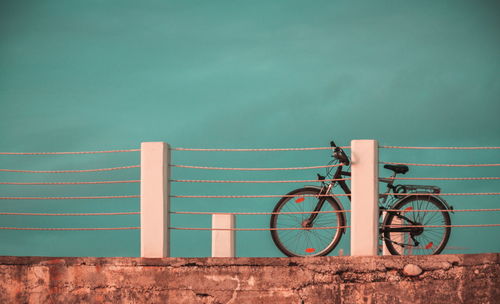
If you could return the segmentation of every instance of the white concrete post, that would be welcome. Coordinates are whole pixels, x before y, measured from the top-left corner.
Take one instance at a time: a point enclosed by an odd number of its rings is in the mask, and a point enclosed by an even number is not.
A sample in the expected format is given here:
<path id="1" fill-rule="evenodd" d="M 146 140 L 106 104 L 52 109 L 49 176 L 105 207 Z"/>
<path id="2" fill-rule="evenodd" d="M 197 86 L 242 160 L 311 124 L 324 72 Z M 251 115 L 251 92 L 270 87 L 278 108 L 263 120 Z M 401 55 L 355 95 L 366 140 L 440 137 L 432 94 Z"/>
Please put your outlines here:
<path id="1" fill-rule="evenodd" d="M 370 256 L 377 255 L 378 243 L 378 227 L 379 223 L 378 208 L 378 144 L 376 140 L 353 140 L 351 143 L 352 174 L 351 187 L 352 194 L 351 199 L 351 256 Z"/>
<path id="2" fill-rule="evenodd" d="M 145 142 L 141 144 L 141 213 L 140 217 L 141 227 L 141 257 L 156 258 L 169 257 L 169 200 L 170 186 L 169 182 L 170 172 L 169 162 L 170 158 L 169 145 L 163 142 Z"/>
<path id="3" fill-rule="evenodd" d="M 235 257 L 235 230 L 212 230 L 212 257 Z M 235 225 L 235 216 L 232 214 L 212 214 L 212 229 L 234 229 Z"/>

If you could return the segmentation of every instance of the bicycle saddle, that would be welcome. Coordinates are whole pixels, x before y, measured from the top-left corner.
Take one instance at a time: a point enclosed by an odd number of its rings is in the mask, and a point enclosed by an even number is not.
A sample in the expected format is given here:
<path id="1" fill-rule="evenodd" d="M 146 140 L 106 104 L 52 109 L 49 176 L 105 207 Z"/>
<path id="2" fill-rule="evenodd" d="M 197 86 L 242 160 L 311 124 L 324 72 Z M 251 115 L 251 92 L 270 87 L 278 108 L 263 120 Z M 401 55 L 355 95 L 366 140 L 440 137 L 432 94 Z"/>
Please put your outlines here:
<path id="1" fill-rule="evenodd" d="M 385 167 L 384 168 L 394 171 L 397 174 L 404 174 L 408 172 L 409 170 L 408 166 L 404 165 L 393 165 L 387 164 L 383 166 Z"/>

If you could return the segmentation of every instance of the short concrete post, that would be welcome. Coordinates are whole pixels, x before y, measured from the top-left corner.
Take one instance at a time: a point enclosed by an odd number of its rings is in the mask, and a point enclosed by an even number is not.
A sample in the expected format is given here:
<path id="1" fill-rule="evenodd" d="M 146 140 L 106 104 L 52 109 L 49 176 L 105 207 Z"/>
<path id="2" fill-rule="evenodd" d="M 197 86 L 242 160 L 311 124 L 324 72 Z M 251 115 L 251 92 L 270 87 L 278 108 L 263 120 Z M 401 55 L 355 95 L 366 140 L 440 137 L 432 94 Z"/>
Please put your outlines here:
<path id="1" fill-rule="evenodd" d="M 145 142 L 141 144 L 141 213 L 140 217 L 141 227 L 141 257 L 156 258 L 169 257 L 169 200 L 170 186 L 169 182 L 170 172 L 169 164 L 170 156 L 169 148 L 168 144 L 161 142 Z"/>
<path id="2" fill-rule="evenodd" d="M 212 228 L 215 230 L 212 230 L 212 257 L 235 257 L 235 231 L 233 230 L 235 226 L 235 216 L 232 214 L 212 214 Z M 218 229 L 229 229 L 227 230 L 216 230 Z"/>
<path id="3" fill-rule="evenodd" d="M 351 143 L 352 177 L 351 184 L 352 195 L 351 200 L 351 256 L 368 256 L 377 255 L 379 215 L 378 202 L 378 144 L 376 140 L 353 140 Z"/>

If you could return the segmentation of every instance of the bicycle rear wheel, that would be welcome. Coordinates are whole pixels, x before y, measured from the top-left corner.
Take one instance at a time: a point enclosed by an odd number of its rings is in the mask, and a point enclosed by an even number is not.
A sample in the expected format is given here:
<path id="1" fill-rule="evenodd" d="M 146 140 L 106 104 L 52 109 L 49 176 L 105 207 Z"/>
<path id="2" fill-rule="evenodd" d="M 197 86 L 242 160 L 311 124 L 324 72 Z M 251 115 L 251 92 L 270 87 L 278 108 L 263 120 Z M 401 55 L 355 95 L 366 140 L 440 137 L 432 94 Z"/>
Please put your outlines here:
<path id="1" fill-rule="evenodd" d="M 389 252 L 393 255 L 428 255 L 441 253 L 444 249 L 449 239 L 451 231 L 451 221 L 448 210 L 445 205 L 436 198 L 432 196 L 419 195 L 406 197 L 394 205 L 391 209 L 401 211 L 392 211 L 388 212 L 383 223 L 383 234 L 385 243 Z"/>
<path id="2" fill-rule="evenodd" d="M 320 189 L 310 187 L 298 189 L 288 193 L 291 197 L 284 197 L 278 202 L 273 211 L 270 222 L 272 239 L 281 252 L 288 256 L 321 256 L 326 255 L 332 251 L 338 243 L 344 230 L 345 222 L 345 218 L 342 208 L 333 197 L 319 197 Z M 323 206 L 309 227 L 303 224 L 309 219 L 316 206 L 320 200 L 324 200 Z"/>

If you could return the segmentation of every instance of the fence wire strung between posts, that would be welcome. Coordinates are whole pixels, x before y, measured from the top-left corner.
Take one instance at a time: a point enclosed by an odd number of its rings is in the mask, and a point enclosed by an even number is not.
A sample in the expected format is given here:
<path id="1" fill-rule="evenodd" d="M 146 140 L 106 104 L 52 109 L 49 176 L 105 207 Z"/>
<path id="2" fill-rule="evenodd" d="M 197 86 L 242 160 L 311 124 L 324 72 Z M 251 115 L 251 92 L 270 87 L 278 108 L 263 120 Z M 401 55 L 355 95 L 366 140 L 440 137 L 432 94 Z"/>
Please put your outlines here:
<path id="1" fill-rule="evenodd" d="M 350 178 L 340 178 L 336 179 L 327 179 L 321 180 L 317 179 L 299 180 L 205 180 L 183 179 L 170 179 L 170 182 L 183 183 L 210 183 L 225 184 L 229 183 L 236 184 L 252 184 L 295 183 L 320 182 L 343 181 L 350 180 Z M 171 164 L 171 167 L 190 169 L 209 170 L 244 171 L 276 171 L 303 170 L 333 168 L 341 166 L 340 164 L 333 164 L 313 166 L 270 168 L 249 168 L 217 167 L 182 165 Z M 276 148 L 272 149 L 268 148 L 254 149 L 218 149 L 196 148 L 171 148 L 172 151 L 223 152 L 266 152 L 289 151 L 333 150 L 331 147 L 317 147 L 313 148 Z M 207 212 L 185 211 L 169 212 L 172 214 L 195 215 L 212 215 L 216 214 L 237 215 L 262 215 L 285 214 L 307 214 L 316 213 L 320 214 L 335 213 L 343 213 L 350 212 L 350 210 L 341 210 L 335 211 L 299 212 L 220 212 Z M 266 194 L 260 195 L 257 194 L 253 195 L 170 195 L 171 198 L 229 198 L 278 198 L 295 197 L 298 195 L 270 194 Z M 174 230 L 197 230 L 220 231 L 261 231 L 284 230 L 301 230 L 302 228 L 235 228 L 205 228 L 183 227 L 168 227 Z M 309 230 L 321 230 L 330 229 L 351 228 L 348 226 L 332 226 L 330 227 L 313 227 Z M 301 195 L 301 197 L 325 197 L 331 195 Z M 349 196 L 349 194 L 340 194 L 337 196 Z M 349 146 L 345 146 L 344 149 L 349 149 Z"/>
<path id="2" fill-rule="evenodd" d="M 500 164 L 426 164 L 416 163 L 394 162 L 380 162 L 380 164 L 399 165 L 413 166 L 436 167 L 495 167 L 500 166 Z M 452 177 L 430 178 L 419 178 L 391 177 L 387 178 L 388 179 L 415 180 L 496 180 L 500 179 L 500 177 L 458 177 L 454 178 Z M 489 149 L 499 149 L 500 147 L 466 147 L 462 148 L 456 147 L 409 147 L 387 146 L 380 146 L 383 148 L 406 149 L 445 149 L 456 150 L 463 149 L 467 150 L 478 149 L 482 150 Z M 485 193 L 439 193 L 440 196 L 452 196 L 475 195 L 500 195 L 500 193 L 496 192 L 489 192 Z M 424 193 L 419 194 L 417 193 L 398 193 L 398 195 L 427 195 Z M 381 195 L 392 195 L 389 193 L 385 193 Z"/>
<path id="3" fill-rule="evenodd" d="M 223 184 L 227 183 L 238 184 L 296 183 L 348 181 L 352 178 L 331 179 L 316 179 L 290 180 L 228 180 L 206 179 L 171 179 L 167 182 L 184 183 L 212 183 Z M 169 164 L 170 167 L 186 169 L 210 170 L 245 171 L 277 171 L 304 170 L 339 167 L 339 164 L 319 166 L 276 168 L 241 168 L 198 166 L 174 164 Z M 227 152 L 261 152 L 294 151 L 331 150 L 331 147 L 317 147 L 313 148 L 273 148 L 251 149 L 220 149 L 198 148 L 171 148 L 170 151 Z M 0 212 L 0 216 L 98 216 L 139 215 L 141 212 L 129 212 L 81 213 L 54 213 L 14 212 Z M 18 182 L 12 181 L 0 182 L 0 185 L 68 185 L 101 184 L 140 183 L 140 180 L 118 180 L 114 181 L 66 182 Z M 41 173 L 69 173 L 98 172 L 140 168 L 139 164 L 126 166 L 96 169 L 76 170 L 28 170 L 0 169 L 0 172 Z M 135 198 L 140 198 L 140 195 L 109 195 L 111 196 L 37 197 L 0 197 L 0 200 L 51 200 L 84 199 Z M 172 198 L 273 198 L 294 197 L 297 195 L 268 194 L 242 195 L 206 195 L 190 194 L 188 195 L 168 195 Z M 229 214 L 234 215 L 262 215 L 285 214 L 310 214 L 315 212 L 217 212 L 176 211 L 169 214 L 200 215 Z M 96 151 L 80 152 L 34 152 L 30 153 L 12 152 L 0 152 L 0 155 L 54 155 L 77 154 L 115 153 L 124 152 L 140 152 L 142 149 L 131 149 L 127 150 Z M 265 228 L 261 227 L 251 228 L 220 228 L 168 227 L 168 229 L 179 230 L 198 230 L 260 231 L 283 230 L 299 230 L 304 228 Z M 379 162 L 383 164 L 438 167 L 496 167 L 500 164 L 436 164 L 393 162 Z M 397 177 L 391 179 L 410 180 L 447 180 L 452 181 L 481 180 L 500 180 L 500 177 Z M 80 230 L 116 230 L 141 229 L 141 227 L 87 228 L 40 228 L 0 227 L 5 230 L 50 230 L 54 231 L 67 230 L 71 231 Z M 500 147 L 419 147 L 379 146 L 379 148 L 392 149 L 417 149 L 430 150 L 434 149 L 447 150 L 487 150 L 500 149 Z M 422 195 L 455 196 L 473 196 L 500 195 L 500 192 L 468 193 L 396 193 L 401 196 Z M 455 225 L 423 225 L 419 227 L 491 227 L 500 226 L 500 224 L 483 224 Z M 453 212 L 498 212 L 500 209 L 494 208 L 454 209 Z M 320 227 L 311 227 L 307 229 L 314 230 L 350 228 L 349 224 L 342 226 Z M 317 213 L 348 213 L 352 210 L 337 210 L 335 211 L 317 211 Z M 441 212 L 438 210 L 410 210 L 404 212 Z M 351 194 L 334 193 L 334 196 L 346 197 Z M 330 196 L 329 194 L 318 195 L 300 195 L 313 197 Z M 389 193 L 381 193 L 382 196 L 392 195 Z M 344 149 L 350 149 L 350 146 L 345 146 Z M 388 212 L 397 210 L 389 209 Z"/>
<path id="4" fill-rule="evenodd" d="M 343 180 L 350 180 L 350 178 L 344 178 L 342 179 L 308 180 L 205 180 L 183 179 L 172 179 L 171 182 L 182 183 L 291 183 L 314 182 L 327 182 Z M 173 151 L 196 151 L 239 152 L 278 151 L 315 150 L 328 150 L 332 147 L 321 147 L 319 148 L 302 148 L 280 149 L 238 149 L 172 148 Z M 340 165 L 287 168 L 233 168 L 194 166 L 180 165 L 171 165 L 175 167 L 196 169 L 219 170 L 237 170 L 248 171 L 271 170 L 293 170 L 335 167 Z M 294 197 L 294 195 L 287 195 L 271 194 L 269 195 L 171 195 L 172 198 L 271 198 Z M 389 177 L 388 179 L 413 180 L 444 180 L 455 181 L 478 180 L 500 180 L 500 177 Z M 445 150 L 489 150 L 500 149 L 500 147 L 413 147 L 391 146 L 379 146 L 379 148 L 394 149 L 419 149 L 430 150 L 434 149 Z M 458 167 L 495 167 L 500 166 L 500 164 L 421 164 L 398 162 L 379 162 L 382 164 L 389 164 L 415 166 Z M 170 214 L 190 214 L 207 215 L 220 214 L 243 215 L 271 215 L 275 213 L 271 212 L 226 212 L 228 213 L 217 212 L 175 211 Z M 224 229 L 181 227 L 170 227 L 171 229 L 184 230 L 230 230 L 234 231 L 263 230 L 273 230 L 270 228 L 238 228 Z M 500 192 L 487 192 L 485 193 L 440 193 L 435 195 L 444 196 L 471 196 L 500 195 Z M 500 224 L 479 224 L 475 225 L 423 225 L 418 227 L 491 227 L 500 226 Z M 500 209 L 490 208 L 485 209 L 454 209 L 453 212 L 491 212 L 500 211 Z M 430 193 L 411 193 L 397 193 L 397 195 L 405 196 L 420 195 L 424 196 Z M 438 210 L 412 210 L 411 212 L 442 212 Z M 349 196 L 349 194 L 344 194 L 334 193 L 335 196 Z M 330 227 L 333 228 L 350 228 L 350 226 L 343 226 L 341 227 Z M 391 193 L 382 193 L 381 195 L 394 195 Z M 318 197 L 331 195 L 310 195 Z M 341 147 L 348 150 L 351 146 Z M 344 210 L 340 212 L 349 212 L 352 210 Z M 388 211 L 399 211 L 397 210 L 389 209 Z"/>
<path id="5" fill-rule="evenodd" d="M 432 180 L 455 181 L 466 181 L 479 180 L 483 181 L 490 180 L 500 180 L 500 177 L 388 177 L 384 180 Z M 431 167 L 498 167 L 500 164 L 437 164 L 417 163 L 395 162 L 379 162 L 380 164 L 412 166 Z M 415 147 L 393 146 L 379 146 L 379 148 L 392 149 L 434 150 L 498 150 L 500 147 Z M 411 193 L 397 193 L 397 195 L 408 196 L 427 196 L 431 195 L 444 196 L 472 196 L 495 195 L 500 195 L 500 192 L 466 193 Z M 422 225 L 418 226 L 412 225 L 412 227 L 432 228 L 433 227 L 498 227 L 500 224 L 467 224 L 465 225 Z M 452 208 L 451 212 L 495 212 L 500 211 L 500 208 L 470 209 L 456 209 Z M 442 212 L 442 210 L 405 210 L 405 214 L 407 212 Z M 384 193 L 380 195 L 388 196 L 393 194 L 392 193 Z M 399 210 L 387 209 L 386 212 L 394 211 L 394 212 Z"/>
<path id="6" fill-rule="evenodd" d="M 107 181 L 85 181 L 51 182 L 0 182 L 0 185 L 17 185 L 21 186 L 38 185 L 42 185 L 51 186 L 56 185 L 60 186 L 69 185 L 84 185 L 140 183 L 140 180 L 111 180 Z M 107 216 L 130 215 L 137 215 L 141 212 L 135 212 L 130 212 L 72 213 L 16 212 L 0 212 L 0 215 L 11 216 Z M 140 198 L 140 195 L 109 195 L 105 196 L 82 196 L 26 197 L 0 197 L 0 200 L 71 200 L 94 199 L 107 199 Z M 0 169 L 0 172 L 33 173 L 37 174 L 74 173 L 103 172 L 137 168 L 141 167 L 138 165 L 125 166 L 106 168 L 74 170 L 28 170 Z M 126 150 L 91 151 L 77 152 L 0 152 L 0 155 L 13 155 L 36 156 L 59 155 L 70 155 L 93 154 L 112 153 L 135 152 L 140 152 L 140 149 L 130 149 Z M 140 227 L 109 227 L 71 228 L 46 228 L 24 227 L 0 227 L 0 230 L 9 230 L 62 231 L 84 231 L 107 230 L 133 230 L 140 229 Z"/>

